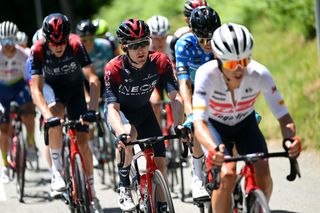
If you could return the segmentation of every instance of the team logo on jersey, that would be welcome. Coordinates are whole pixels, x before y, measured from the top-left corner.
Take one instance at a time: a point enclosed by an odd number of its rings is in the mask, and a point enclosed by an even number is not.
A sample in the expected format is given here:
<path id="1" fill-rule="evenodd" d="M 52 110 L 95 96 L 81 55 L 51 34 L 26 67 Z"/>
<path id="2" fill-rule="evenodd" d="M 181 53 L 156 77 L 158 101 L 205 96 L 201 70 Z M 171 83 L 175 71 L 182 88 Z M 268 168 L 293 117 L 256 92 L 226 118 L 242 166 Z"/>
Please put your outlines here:
<path id="1" fill-rule="evenodd" d="M 147 94 L 152 92 L 157 82 L 157 80 L 156 80 L 151 83 L 147 83 L 140 85 L 133 85 L 135 86 L 127 85 L 120 85 L 119 88 L 119 93 L 123 94 L 124 95 L 128 95 L 132 96 L 141 95 Z"/>

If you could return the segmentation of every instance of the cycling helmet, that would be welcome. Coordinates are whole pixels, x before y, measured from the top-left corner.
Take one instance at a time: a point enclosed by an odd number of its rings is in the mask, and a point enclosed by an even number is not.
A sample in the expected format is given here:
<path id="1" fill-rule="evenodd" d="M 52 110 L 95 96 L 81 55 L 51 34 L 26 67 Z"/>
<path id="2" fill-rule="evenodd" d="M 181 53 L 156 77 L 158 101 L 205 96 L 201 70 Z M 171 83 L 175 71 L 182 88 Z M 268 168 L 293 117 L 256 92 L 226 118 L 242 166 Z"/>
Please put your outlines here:
<path id="1" fill-rule="evenodd" d="M 150 31 L 148 26 L 143 20 L 135 19 L 127 19 L 119 26 L 116 32 L 117 36 L 118 39 L 121 44 L 127 44 L 128 42 L 150 37 Z"/>
<path id="2" fill-rule="evenodd" d="M 12 39 L 16 40 L 16 35 L 18 31 L 17 25 L 12 22 L 8 21 L 5 21 L 0 24 L 0 39 L 12 38 Z"/>
<path id="3" fill-rule="evenodd" d="M 39 28 L 35 33 L 32 38 L 32 43 L 34 43 L 38 40 L 43 38 L 43 35 L 42 28 Z"/>
<path id="4" fill-rule="evenodd" d="M 104 36 L 104 35 L 108 30 L 108 25 L 106 21 L 102 19 L 96 19 L 92 21 L 93 24 L 96 28 L 95 34 L 98 36 Z"/>
<path id="5" fill-rule="evenodd" d="M 152 16 L 152 17 L 148 19 L 147 23 L 150 29 L 151 35 L 160 36 L 166 36 L 168 33 L 170 29 L 170 27 L 169 22 L 167 18 L 163 16 Z"/>
<path id="6" fill-rule="evenodd" d="M 28 42 L 28 37 L 26 33 L 21 31 L 18 31 L 16 36 L 17 40 L 17 43 L 20 44 L 25 44 L 25 46 Z"/>
<path id="7" fill-rule="evenodd" d="M 214 32 L 217 28 L 221 26 L 220 18 L 219 17 L 218 13 L 208 6 L 200 6 L 202 7 L 198 7 L 193 10 L 190 19 L 190 26 L 195 35 L 200 38 L 211 38 Z"/>
<path id="8" fill-rule="evenodd" d="M 194 9 L 199 6 L 207 6 L 207 4 L 206 0 L 188 0 L 185 2 L 184 9 L 184 13 L 185 17 L 190 17 L 193 10 Z"/>
<path id="9" fill-rule="evenodd" d="M 214 33 L 211 41 L 214 54 L 221 60 L 240 60 L 247 57 L 251 56 L 253 44 L 253 39 L 251 34 L 247 28 L 241 25 L 236 24 L 232 23 L 227 23 L 218 28 Z"/>
<path id="10" fill-rule="evenodd" d="M 42 27 L 43 35 L 43 36 L 47 42 L 48 41 L 55 43 L 59 43 L 66 40 L 69 37 L 70 33 L 70 23 L 68 19 L 65 15 L 58 13 L 54 13 L 49 15 L 44 19 Z"/>
<path id="11" fill-rule="evenodd" d="M 97 27 L 90 21 L 92 20 L 87 19 L 86 20 L 82 20 L 77 24 L 76 29 L 76 34 L 78 34 L 80 36 L 86 36 L 95 35 L 95 34 Z"/>

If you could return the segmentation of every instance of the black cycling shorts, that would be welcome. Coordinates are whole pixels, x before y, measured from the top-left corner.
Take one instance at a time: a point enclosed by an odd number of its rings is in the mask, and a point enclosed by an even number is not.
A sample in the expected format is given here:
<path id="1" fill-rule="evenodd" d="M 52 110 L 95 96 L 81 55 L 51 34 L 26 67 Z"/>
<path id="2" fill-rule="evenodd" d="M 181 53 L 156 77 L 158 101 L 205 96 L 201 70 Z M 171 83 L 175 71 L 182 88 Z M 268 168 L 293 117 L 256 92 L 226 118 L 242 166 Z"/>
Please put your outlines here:
<path id="1" fill-rule="evenodd" d="M 267 153 L 268 151 L 265 139 L 263 135 L 258 126 L 254 110 L 249 116 L 239 123 L 234 126 L 229 126 L 216 121 L 209 118 L 210 126 L 211 124 L 216 131 L 212 131 L 212 128 L 210 133 L 217 132 L 221 139 L 223 144 L 225 144 L 226 150 L 225 154 L 232 155 L 232 150 L 235 144 L 237 152 L 241 155 L 253 153 L 262 152 Z M 221 143 L 221 141 L 217 140 L 216 143 Z"/>

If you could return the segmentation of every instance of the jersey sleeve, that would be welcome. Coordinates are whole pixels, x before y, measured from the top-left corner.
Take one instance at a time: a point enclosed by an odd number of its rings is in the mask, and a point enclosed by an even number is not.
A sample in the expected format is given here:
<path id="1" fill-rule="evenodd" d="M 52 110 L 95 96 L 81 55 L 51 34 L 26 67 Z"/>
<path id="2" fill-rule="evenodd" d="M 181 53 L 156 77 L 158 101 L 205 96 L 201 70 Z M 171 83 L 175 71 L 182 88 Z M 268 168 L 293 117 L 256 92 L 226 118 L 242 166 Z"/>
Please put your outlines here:
<path id="1" fill-rule="evenodd" d="M 266 69 L 262 72 L 262 75 L 259 84 L 260 85 L 262 89 L 260 90 L 263 92 L 265 99 L 269 106 L 272 112 L 277 119 L 281 118 L 283 116 L 288 113 L 287 107 L 286 107 L 283 99 L 279 91 L 278 91 L 270 72 Z"/>
<path id="2" fill-rule="evenodd" d="M 79 37 L 75 35 L 71 34 L 69 40 L 71 46 L 73 50 L 74 55 L 79 63 L 81 67 L 84 67 L 92 63 L 86 49 L 85 48 Z"/>
<path id="3" fill-rule="evenodd" d="M 178 91 L 178 85 L 176 80 L 173 74 L 173 70 L 171 61 L 168 56 L 164 54 L 160 54 L 158 65 L 158 69 L 160 72 L 159 84 L 162 84 L 168 93 L 172 92 L 173 91 Z"/>
<path id="4" fill-rule="evenodd" d="M 185 38 L 183 37 L 179 39 L 178 40 L 175 46 L 175 52 L 176 64 L 176 68 L 178 80 L 187 79 L 191 78 L 190 77 L 190 74 L 188 65 L 188 61 L 190 57 L 190 53 L 187 47 L 188 46 L 186 41 L 182 38 Z"/>
<path id="5" fill-rule="evenodd" d="M 213 73 L 209 66 L 206 65 L 208 64 L 203 64 L 205 65 L 200 66 L 196 73 L 195 78 L 195 85 L 192 103 L 193 109 L 193 115 L 194 121 L 199 120 L 197 121 L 201 120 L 208 121 L 209 116 L 209 112 L 208 108 L 209 104 L 210 93 L 213 89 L 213 85 L 212 81 L 213 77 Z"/>
<path id="6" fill-rule="evenodd" d="M 105 89 L 104 94 L 106 98 L 106 102 L 107 104 L 114 103 L 118 103 L 119 101 L 119 89 L 120 75 L 118 69 L 112 64 L 113 60 L 111 61 L 105 65 L 104 70 L 104 75 Z"/>
<path id="7" fill-rule="evenodd" d="M 32 75 L 42 75 L 42 69 L 43 57 L 43 53 L 42 40 L 38 40 L 31 48 L 31 51 L 29 56 L 27 60 L 27 66 L 28 72 L 30 76 L 30 80 Z"/>

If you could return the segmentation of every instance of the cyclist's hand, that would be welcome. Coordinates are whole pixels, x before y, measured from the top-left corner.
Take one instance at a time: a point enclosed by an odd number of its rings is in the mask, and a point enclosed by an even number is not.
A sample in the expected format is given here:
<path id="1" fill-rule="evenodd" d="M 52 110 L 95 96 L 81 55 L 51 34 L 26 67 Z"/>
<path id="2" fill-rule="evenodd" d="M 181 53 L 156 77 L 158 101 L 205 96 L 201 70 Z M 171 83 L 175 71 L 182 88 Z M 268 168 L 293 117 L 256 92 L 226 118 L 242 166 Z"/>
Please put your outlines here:
<path id="1" fill-rule="evenodd" d="M 124 143 L 130 142 L 131 140 L 131 138 L 129 134 L 123 133 L 124 134 L 120 134 L 115 141 L 115 145 L 118 150 L 120 151 L 123 147 L 124 150 L 126 147 Z"/>
<path id="2" fill-rule="evenodd" d="M 292 142 L 288 141 L 287 142 L 286 140 L 285 145 L 288 149 L 289 158 L 290 157 L 296 158 L 298 157 L 300 153 L 302 148 L 301 143 L 301 141 L 299 137 L 297 136 L 295 136 L 290 139 L 291 141 Z"/>
<path id="3" fill-rule="evenodd" d="M 187 119 L 186 120 L 182 125 L 187 128 L 192 129 L 193 125 L 193 113 L 192 113 L 188 115 L 187 114 Z"/>
<path id="4" fill-rule="evenodd" d="M 190 141 L 191 135 L 191 130 L 188 128 L 182 125 L 179 125 L 174 128 L 176 134 L 179 135 L 180 138 L 183 143 Z"/>
<path id="5" fill-rule="evenodd" d="M 89 110 L 89 111 L 80 117 L 80 120 L 82 125 L 87 122 L 91 123 L 96 121 L 96 111 L 94 110 Z"/>
<path id="6" fill-rule="evenodd" d="M 211 149 L 208 152 L 207 161 L 206 159 L 207 169 L 210 166 L 217 167 L 222 166 L 222 164 L 224 161 L 224 151 L 225 147 L 224 144 L 220 144 L 218 148 L 219 148 L 217 152 L 217 148 Z"/>

